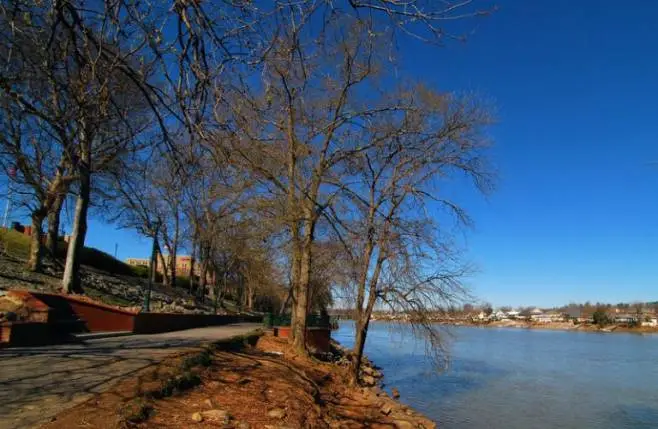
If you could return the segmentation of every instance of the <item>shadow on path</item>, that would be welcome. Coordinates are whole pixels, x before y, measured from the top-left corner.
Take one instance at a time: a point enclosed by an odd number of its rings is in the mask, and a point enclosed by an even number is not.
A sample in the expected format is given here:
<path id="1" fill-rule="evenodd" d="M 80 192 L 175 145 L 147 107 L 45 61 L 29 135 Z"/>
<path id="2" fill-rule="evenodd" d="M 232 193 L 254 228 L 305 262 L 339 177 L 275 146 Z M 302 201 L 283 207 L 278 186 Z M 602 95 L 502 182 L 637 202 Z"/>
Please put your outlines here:
<path id="1" fill-rule="evenodd" d="M 204 342 L 220 340 L 252 331 L 261 325 L 255 324 L 236 324 L 223 326 L 202 328 L 161 334 L 129 336 L 91 340 L 81 344 L 71 344 L 54 346 L 13 348 L 0 350 L 0 429 L 31 428 L 43 421 L 47 421 L 63 410 L 70 408 L 108 389 L 120 381 L 132 376 L 138 371 L 162 361 L 165 357 L 198 347 Z"/>

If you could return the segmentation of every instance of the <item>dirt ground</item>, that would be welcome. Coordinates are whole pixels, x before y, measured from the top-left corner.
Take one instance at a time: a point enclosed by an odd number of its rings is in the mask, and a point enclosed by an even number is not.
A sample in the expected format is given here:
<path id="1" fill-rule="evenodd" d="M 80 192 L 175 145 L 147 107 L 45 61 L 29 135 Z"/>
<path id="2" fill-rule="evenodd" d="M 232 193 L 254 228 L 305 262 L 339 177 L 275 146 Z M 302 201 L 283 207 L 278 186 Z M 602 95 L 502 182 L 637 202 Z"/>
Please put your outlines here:
<path id="1" fill-rule="evenodd" d="M 297 428 L 435 428 L 433 423 L 393 400 L 377 388 L 352 388 L 347 385 L 347 369 L 335 364 L 296 356 L 290 352 L 286 343 L 272 336 L 262 336 L 255 346 L 237 350 L 214 350 L 210 366 L 192 369 L 200 378 L 200 385 L 162 399 L 138 399 L 178 371 L 184 356 L 177 357 L 139 374 L 134 378 L 101 395 L 64 413 L 43 427 L 48 429 L 81 428 L 119 428 L 123 427 L 146 428 L 269 428 L 274 429 Z M 131 418 L 141 413 L 149 417 L 142 420 Z"/>

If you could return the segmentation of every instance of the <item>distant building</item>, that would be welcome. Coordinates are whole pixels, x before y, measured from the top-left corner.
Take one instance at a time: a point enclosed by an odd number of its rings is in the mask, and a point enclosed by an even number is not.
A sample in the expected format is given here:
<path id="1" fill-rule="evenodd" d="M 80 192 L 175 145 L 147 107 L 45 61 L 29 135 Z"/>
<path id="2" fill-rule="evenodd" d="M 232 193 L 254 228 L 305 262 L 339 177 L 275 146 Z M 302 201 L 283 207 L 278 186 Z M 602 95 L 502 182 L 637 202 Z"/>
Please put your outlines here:
<path id="1" fill-rule="evenodd" d="M 635 323 L 639 321 L 639 317 L 637 314 L 627 313 L 617 313 L 614 315 L 614 319 L 615 323 Z"/>
<path id="2" fill-rule="evenodd" d="M 493 316 L 494 319 L 499 321 L 504 320 L 508 320 L 507 313 L 501 310 L 499 310 L 495 312 Z"/>
<path id="3" fill-rule="evenodd" d="M 176 270 L 177 274 L 186 276 L 189 275 L 191 264 L 191 256 L 187 255 L 176 256 Z M 129 265 L 148 267 L 151 259 L 145 258 L 129 258 L 124 261 Z M 160 256 L 156 260 L 156 271 L 161 274 L 164 272 Z M 194 272 L 198 276 L 201 268 L 199 263 L 195 261 Z M 169 266 L 171 255 L 162 255 L 166 265 Z"/>
<path id="4" fill-rule="evenodd" d="M 564 316 L 561 314 L 553 311 L 539 314 L 533 313 L 530 318 L 535 322 L 540 323 L 549 323 L 560 322 L 564 321 Z"/>

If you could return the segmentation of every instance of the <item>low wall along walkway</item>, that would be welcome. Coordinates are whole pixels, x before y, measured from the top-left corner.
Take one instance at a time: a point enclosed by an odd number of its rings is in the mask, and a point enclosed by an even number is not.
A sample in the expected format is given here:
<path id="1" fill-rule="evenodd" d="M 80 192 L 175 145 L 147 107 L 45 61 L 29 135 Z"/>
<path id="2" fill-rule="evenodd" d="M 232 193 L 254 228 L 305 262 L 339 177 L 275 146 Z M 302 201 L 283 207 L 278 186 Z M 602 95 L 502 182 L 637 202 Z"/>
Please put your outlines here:
<path id="1" fill-rule="evenodd" d="M 40 308 L 49 307 L 47 320 L 33 321 L 3 322 L 0 327 L 0 345 L 33 345 L 50 344 L 63 341 L 72 333 L 97 332 L 131 332 L 137 334 L 152 334 L 203 327 L 216 326 L 238 323 L 261 323 L 262 316 L 236 315 L 209 315 L 166 313 L 139 313 L 114 307 L 75 296 L 30 292 L 30 303 L 38 302 Z M 24 295 L 29 293 L 19 291 Z"/>

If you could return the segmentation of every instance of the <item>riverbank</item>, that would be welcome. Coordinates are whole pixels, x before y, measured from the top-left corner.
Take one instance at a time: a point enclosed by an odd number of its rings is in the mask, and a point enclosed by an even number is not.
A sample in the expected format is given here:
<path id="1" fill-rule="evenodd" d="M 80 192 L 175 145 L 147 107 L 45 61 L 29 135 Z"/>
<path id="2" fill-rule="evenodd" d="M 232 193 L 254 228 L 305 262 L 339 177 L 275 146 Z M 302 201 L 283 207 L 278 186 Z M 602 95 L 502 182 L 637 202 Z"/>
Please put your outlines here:
<path id="1" fill-rule="evenodd" d="M 436 428 L 434 423 L 393 399 L 377 386 L 355 388 L 348 385 L 347 357 L 340 348 L 334 348 L 332 359 L 325 361 L 300 357 L 292 352 L 285 341 L 269 336 L 253 336 L 247 339 L 209 346 L 202 352 L 182 354 L 138 373 L 129 380 L 62 414 L 42 428 L 95 428 L 192 428 L 219 427 L 239 429 L 258 428 L 282 429 L 289 428 Z M 371 368 L 365 372 L 376 375 L 377 371 Z"/>
<path id="2" fill-rule="evenodd" d="M 468 326 L 490 328 L 513 328 L 526 329 L 549 330 L 556 330 L 586 332 L 613 333 L 613 332 L 624 333 L 653 334 L 658 334 L 658 327 L 630 327 L 619 325 L 610 325 L 603 327 L 587 323 L 576 324 L 569 322 L 536 323 L 525 321 L 509 320 L 498 321 L 483 323 L 462 321 L 456 322 L 436 322 L 439 324 L 458 326 Z"/>

